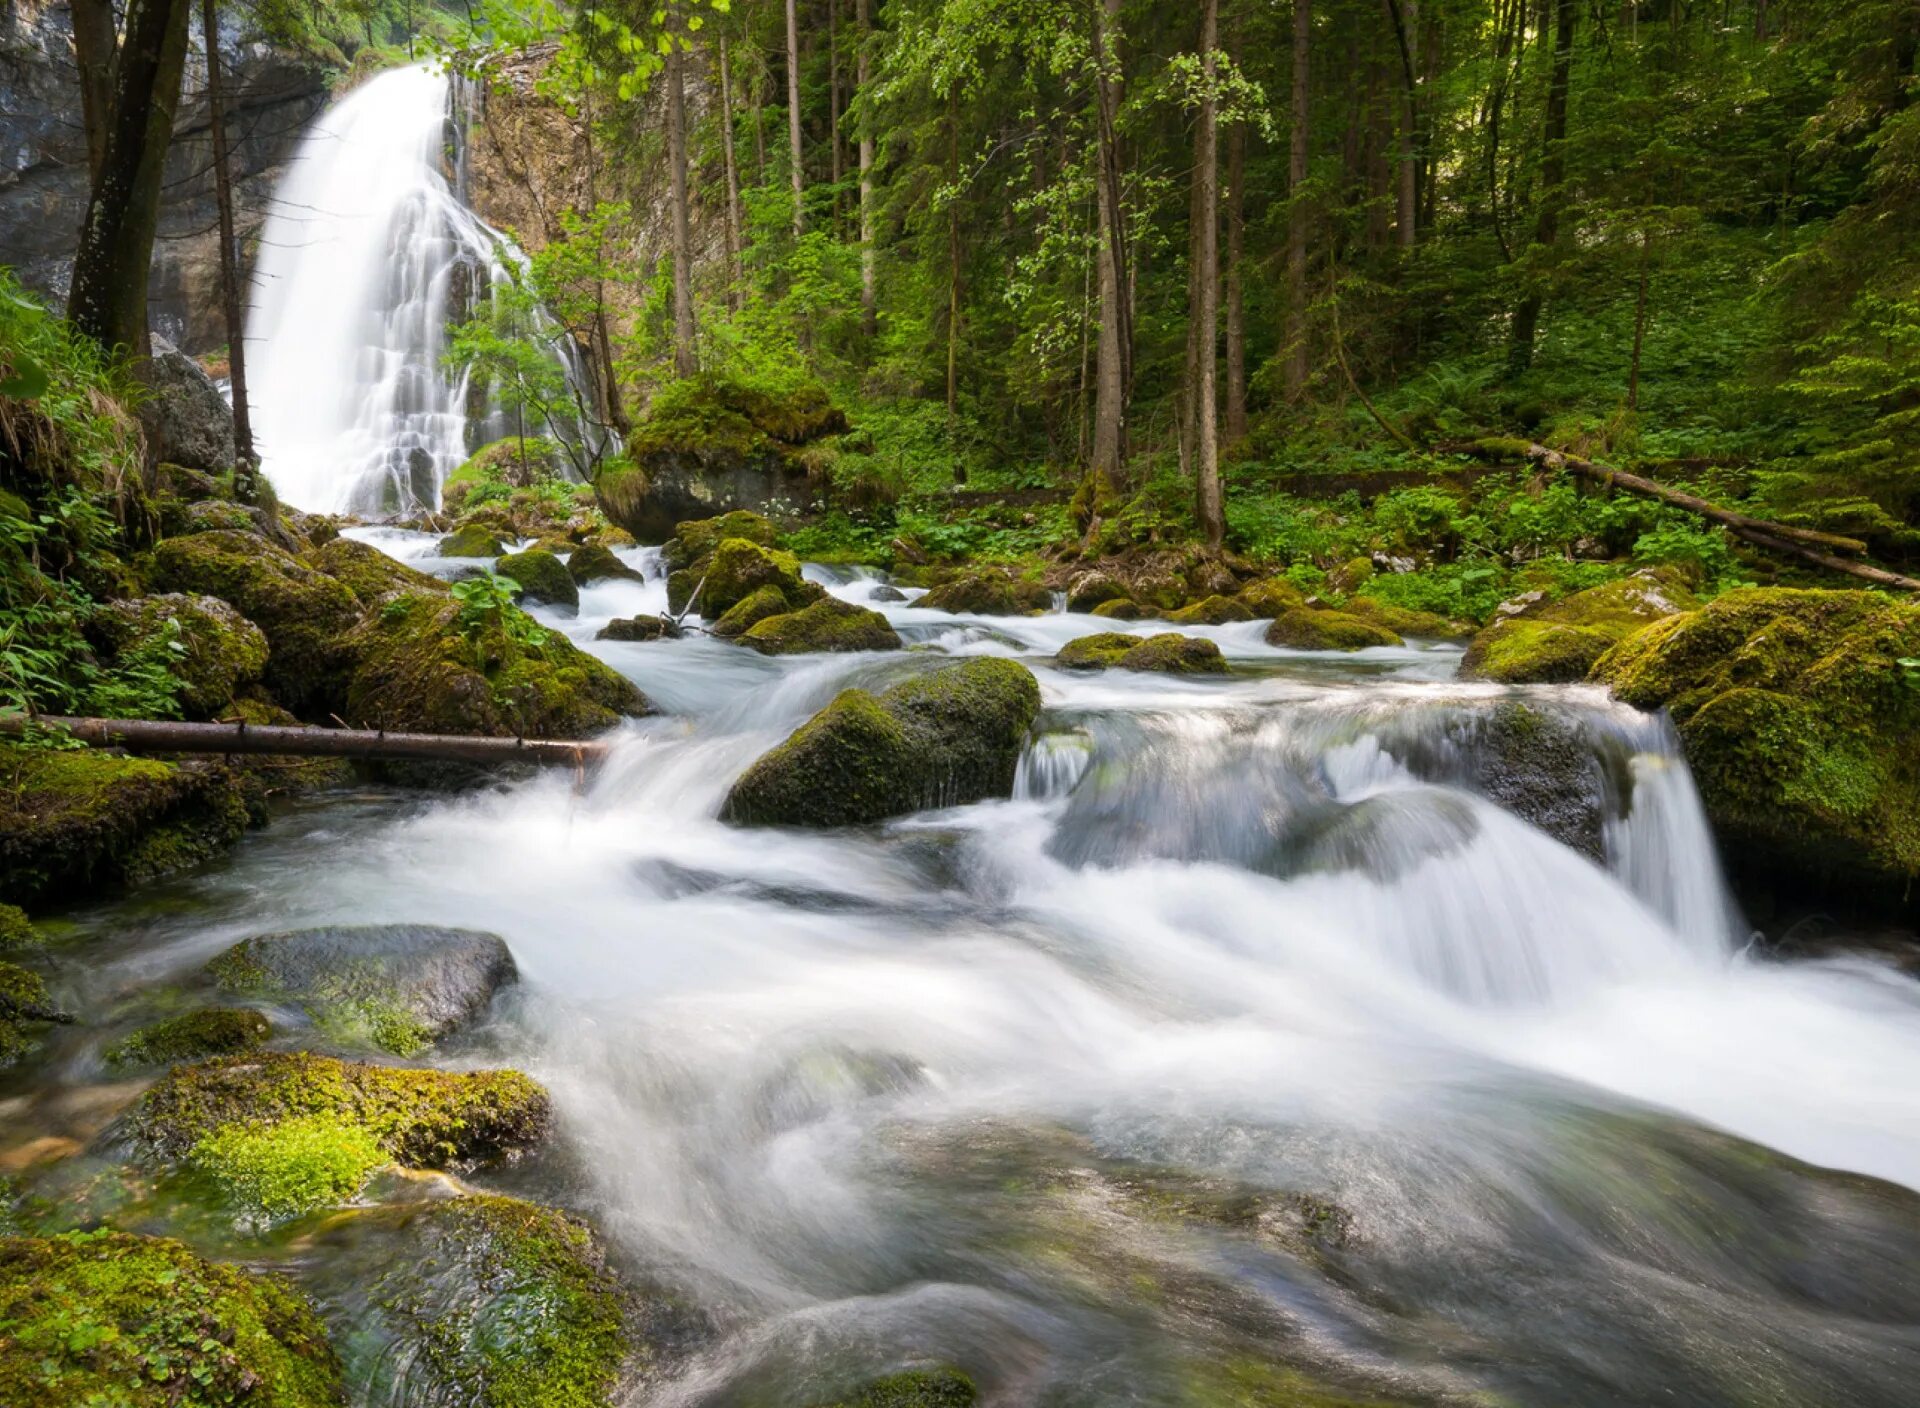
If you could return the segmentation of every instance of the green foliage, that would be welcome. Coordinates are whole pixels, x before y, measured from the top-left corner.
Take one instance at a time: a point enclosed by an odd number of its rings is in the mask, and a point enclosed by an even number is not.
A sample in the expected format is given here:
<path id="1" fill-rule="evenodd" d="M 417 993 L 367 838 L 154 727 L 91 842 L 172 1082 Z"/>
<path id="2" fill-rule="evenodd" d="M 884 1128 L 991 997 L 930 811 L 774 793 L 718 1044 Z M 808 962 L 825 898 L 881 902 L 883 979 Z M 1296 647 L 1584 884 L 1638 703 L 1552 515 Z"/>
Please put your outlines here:
<path id="1" fill-rule="evenodd" d="M 537 647 L 546 643 L 548 633 L 516 606 L 522 585 L 512 578 L 492 573 L 452 584 L 450 594 L 460 607 L 456 618 L 459 628 L 475 644 L 489 631 L 500 630 L 508 640 L 524 646 Z"/>
<path id="2" fill-rule="evenodd" d="M 329 1117 L 293 1118 L 271 1126 L 228 1125 L 214 1131 L 195 1144 L 186 1158 L 189 1166 L 213 1179 L 233 1203 L 275 1219 L 341 1203 L 356 1194 L 372 1171 L 387 1160 L 381 1146 L 367 1130 Z"/>

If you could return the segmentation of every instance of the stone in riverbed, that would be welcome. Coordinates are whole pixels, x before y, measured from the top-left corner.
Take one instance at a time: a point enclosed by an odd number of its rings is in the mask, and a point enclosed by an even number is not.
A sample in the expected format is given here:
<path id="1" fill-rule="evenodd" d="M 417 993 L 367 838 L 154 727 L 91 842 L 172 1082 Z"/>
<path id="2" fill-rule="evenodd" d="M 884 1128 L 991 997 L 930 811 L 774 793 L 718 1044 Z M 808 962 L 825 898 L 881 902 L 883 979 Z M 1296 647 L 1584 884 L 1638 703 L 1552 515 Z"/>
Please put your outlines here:
<path id="1" fill-rule="evenodd" d="M 866 824 L 933 806 L 959 805 L 1010 793 L 1019 757 L 1040 703 L 1037 683 L 1029 670 L 1009 660 L 975 659 L 911 679 L 877 695 L 849 688 L 778 747 L 758 759 L 734 784 L 723 807 L 722 818 L 738 824 L 825 827 Z"/>
<path id="2" fill-rule="evenodd" d="M 1583 680 L 1607 649 L 1652 622 L 1698 606 L 1698 600 L 1673 568 L 1642 570 L 1624 578 L 1552 602 L 1533 594 L 1513 612 L 1504 604 L 1493 622 L 1474 636 L 1461 663 L 1461 677 L 1509 683 L 1565 683 Z"/>
<path id="3" fill-rule="evenodd" d="M 1051 592 L 1041 584 L 1016 580 L 1002 573 L 983 571 L 960 575 L 930 590 L 916 605 L 961 614 L 990 615 L 1031 615 L 1047 611 L 1053 602 Z"/>
<path id="4" fill-rule="evenodd" d="M 108 1047 L 104 1053 L 107 1063 L 118 1066 L 161 1065 L 241 1052 L 260 1046 L 272 1032 L 271 1023 L 265 1015 L 250 1008 L 211 1008 L 188 1013 L 144 1027 Z"/>
<path id="5" fill-rule="evenodd" d="M 640 642 L 679 638 L 681 631 L 671 619 L 655 615 L 637 615 L 633 617 L 612 619 L 596 633 L 595 639 L 620 642 Z"/>
<path id="6" fill-rule="evenodd" d="M 576 584 L 583 587 L 604 580 L 628 580 L 638 582 L 645 580 L 643 574 L 625 563 L 608 547 L 597 543 L 587 543 L 573 550 L 566 563 L 566 570 Z"/>
<path id="7" fill-rule="evenodd" d="M 497 534 L 489 527 L 477 523 L 461 526 L 444 538 L 438 546 L 438 555 L 446 557 L 496 558 L 504 552 L 504 546 Z"/>
<path id="8" fill-rule="evenodd" d="M 578 586 L 565 565 L 551 552 L 537 547 L 527 551 L 502 556 L 496 564 L 496 573 L 520 584 L 520 601 L 530 604 L 544 604 L 569 609 L 578 609 Z"/>
<path id="9" fill-rule="evenodd" d="M 967 1375 L 951 1368 L 906 1371 L 874 1381 L 847 1397 L 815 1408 L 970 1408 L 979 1398 L 976 1387 Z"/>
<path id="10" fill-rule="evenodd" d="M 1083 637 L 1066 644 L 1055 657 L 1060 667 L 1074 669 L 1119 669 L 1177 674 L 1225 673 L 1228 667 L 1215 642 L 1176 633 L 1160 633 L 1148 636 L 1112 632 Z"/>
<path id="11" fill-rule="evenodd" d="M 1217 625 L 1254 620 L 1254 613 L 1246 604 L 1225 596 L 1214 595 L 1166 614 L 1166 618 L 1170 623 L 1186 625 Z"/>
<path id="12" fill-rule="evenodd" d="M 498 989 L 518 979 L 508 945 L 496 935 L 471 930 L 400 924 L 394 925 L 317 928 L 256 936 L 242 941 L 213 961 L 209 969 L 223 989 L 262 999 L 298 1002 L 325 1033 L 345 1040 L 368 1043 L 399 1055 L 412 1055 L 483 1014 Z"/>
<path id="13" fill-rule="evenodd" d="M 828 596 L 796 612 L 777 613 L 763 617 L 739 634 L 740 643 L 768 656 L 813 652 L 845 652 L 899 650 L 903 642 L 882 614 Z"/>
<path id="14" fill-rule="evenodd" d="M 1396 646 L 1403 643 L 1400 637 L 1390 630 L 1342 611 L 1297 607 L 1283 611 L 1267 629 L 1267 644 L 1303 650 L 1329 650 L 1352 651 L 1381 646 Z"/>

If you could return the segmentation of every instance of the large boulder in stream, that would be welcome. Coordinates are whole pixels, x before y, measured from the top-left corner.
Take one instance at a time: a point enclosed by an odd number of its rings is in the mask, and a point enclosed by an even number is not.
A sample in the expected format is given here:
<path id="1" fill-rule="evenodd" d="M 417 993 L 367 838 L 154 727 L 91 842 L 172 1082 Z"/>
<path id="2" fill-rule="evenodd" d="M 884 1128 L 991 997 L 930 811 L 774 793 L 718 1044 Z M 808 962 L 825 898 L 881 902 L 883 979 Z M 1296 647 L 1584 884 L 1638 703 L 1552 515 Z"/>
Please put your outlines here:
<path id="1" fill-rule="evenodd" d="M 737 634 L 740 643 L 767 656 L 817 652 L 847 652 L 899 650 L 903 643 L 883 614 L 827 595 L 798 611 L 784 611 L 759 618 Z"/>
<path id="2" fill-rule="evenodd" d="M 1039 614 L 1052 608 L 1052 592 L 1042 584 L 1015 579 L 1005 573 L 986 570 L 964 573 L 934 587 L 915 604 L 922 607 L 961 614 L 1013 616 Z"/>
<path id="3" fill-rule="evenodd" d="M 1055 660 L 1063 669 L 1116 669 L 1177 674 L 1226 674 L 1228 666 L 1216 643 L 1210 640 L 1169 632 L 1147 636 L 1115 632 L 1107 632 L 1079 638 L 1060 648 Z"/>
<path id="4" fill-rule="evenodd" d="M 520 601 L 530 604 L 543 604 L 572 610 L 578 607 L 578 586 L 563 562 L 552 552 L 536 547 L 523 552 L 509 554 L 500 558 L 495 567 L 496 573 L 518 583 Z"/>
<path id="5" fill-rule="evenodd" d="M 1711 821 L 1732 866 L 1775 887 L 1797 884 L 1856 902 L 1877 898 L 1904 907 L 1920 862 L 1920 605 L 1865 591 L 1750 589 L 1726 593 L 1703 608 L 1661 620 L 1614 646 L 1596 663 L 1591 676 L 1629 704 L 1671 713 Z"/>
<path id="6" fill-rule="evenodd" d="M 1358 616 L 1338 610 L 1301 606 L 1283 610 L 1268 627 L 1265 638 L 1269 645 L 1308 651 L 1354 651 L 1376 647 L 1402 645 L 1402 638 L 1391 630 Z"/>
<path id="7" fill-rule="evenodd" d="M 398 1055 L 413 1055 L 483 1014 L 497 991 L 518 978 L 507 944 L 497 934 L 425 925 L 393 924 L 318 928 L 260 935 L 242 941 L 214 960 L 209 969 L 222 989 L 252 998 L 298 1003 L 328 1036 L 373 1045 Z"/>
<path id="8" fill-rule="evenodd" d="M 248 1408 L 335 1408 L 345 1400 L 339 1362 L 306 1298 L 280 1279 L 205 1260 L 178 1241 L 116 1232 L 94 1231 L 0 1239 L 0 1403 L 12 1405 L 112 1405 L 116 1408 L 211 1408 L 215 1405 L 244 1405 Z"/>
<path id="9" fill-rule="evenodd" d="M 1699 603 L 1678 572 L 1671 568 L 1644 569 L 1625 578 L 1551 602 L 1543 597 L 1516 600 L 1500 607 L 1495 620 L 1471 638 L 1461 665 L 1461 677 L 1509 683 L 1563 683 L 1583 680 L 1598 659 L 1613 645 L 1655 620 L 1694 608 Z"/>
<path id="10" fill-rule="evenodd" d="M 735 606 L 764 589 L 773 588 L 794 611 L 824 596 L 824 589 L 803 579 L 799 560 L 793 554 L 741 538 L 722 539 L 710 553 L 671 573 L 668 580 L 669 608 L 677 614 L 691 607 L 707 620 L 716 622 Z"/>
<path id="11" fill-rule="evenodd" d="M 845 691 L 782 744 L 756 761 L 735 783 L 723 806 L 723 819 L 740 824 L 821 827 L 867 824 L 929 807 L 956 805 L 1010 794 L 1020 754 L 1041 701 L 1037 683 L 1028 669 L 1006 659 L 982 658 L 918 676 L 875 695 L 859 688 Z"/>

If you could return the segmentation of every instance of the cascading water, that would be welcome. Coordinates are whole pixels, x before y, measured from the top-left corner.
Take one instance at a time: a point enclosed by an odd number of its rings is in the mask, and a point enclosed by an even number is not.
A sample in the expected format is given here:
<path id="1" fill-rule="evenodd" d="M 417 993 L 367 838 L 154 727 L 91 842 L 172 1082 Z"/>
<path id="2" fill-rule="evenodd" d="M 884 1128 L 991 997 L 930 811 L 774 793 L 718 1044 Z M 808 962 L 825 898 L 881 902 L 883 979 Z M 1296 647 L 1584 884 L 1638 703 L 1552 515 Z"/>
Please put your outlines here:
<path id="1" fill-rule="evenodd" d="M 436 922 L 492 929 L 511 944 L 523 982 L 481 1035 L 440 1061 L 523 1065 L 553 1090 L 562 1129 L 555 1149 L 476 1182 L 566 1202 L 598 1223 L 626 1266 L 704 1318 L 633 1402 L 682 1405 L 827 1403 L 876 1373 L 933 1360 L 963 1364 L 995 1405 L 1478 1404 L 1906 1405 L 1920 1340 L 1920 988 L 1868 958 L 1784 964 L 1748 953 L 1690 779 L 1669 727 L 1581 689 L 1505 690 L 1452 682 L 1458 651 L 1416 648 L 1319 657 L 1265 647 L 1255 626 L 1200 627 L 1236 664 L 1228 679 L 1072 673 L 1049 663 L 1060 643 L 1095 631 L 1153 629 L 1077 615 L 974 619 L 871 598 L 876 583 L 814 571 L 835 595 L 875 605 L 924 653 L 769 658 L 705 637 L 631 645 L 594 641 L 605 620 L 665 606 L 657 550 L 627 553 L 644 578 L 585 587 L 577 614 L 537 614 L 635 679 L 666 715 L 635 724 L 589 788 L 552 774 L 458 799 L 352 794 L 284 816 L 221 870 L 83 916 L 74 1006 L 138 1021 L 140 994 L 249 933 L 315 922 Z M 1012 654 L 1036 670 L 1047 706 L 1013 798 L 839 834 L 738 829 L 715 820 L 731 778 L 837 692 L 938 664 L 939 652 Z M 329 1262 L 321 1236 L 244 1243 L 237 1254 L 285 1263 L 328 1306 L 357 1304 L 357 1277 L 393 1254 L 379 1243 Z M 1559 771 L 1517 780 L 1502 712 L 1518 704 Z M 350 530 L 429 570 L 453 571 L 427 534 Z M 0 1119 L 55 1122 L 55 1100 Z M 427 1401 L 368 1390 L 355 1405 Z"/>
<path id="2" fill-rule="evenodd" d="M 308 511 L 378 515 L 437 505 L 440 484 L 479 444 L 506 432 L 504 423 L 476 409 L 467 378 L 442 366 L 450 327 L 469 315 L 519 252 L 464 205 L 458 185 L 460 134 L 451 109 L 453 87 L 447 75 L 419 66 L 385 71 L 359 86 L 314 122 L 273 199 L 261 239 L 247 324 L 253 424 L 265 469 L 283 500 Z M 552 352 L 565 363 L 569 352 L 556 337 Z"/>

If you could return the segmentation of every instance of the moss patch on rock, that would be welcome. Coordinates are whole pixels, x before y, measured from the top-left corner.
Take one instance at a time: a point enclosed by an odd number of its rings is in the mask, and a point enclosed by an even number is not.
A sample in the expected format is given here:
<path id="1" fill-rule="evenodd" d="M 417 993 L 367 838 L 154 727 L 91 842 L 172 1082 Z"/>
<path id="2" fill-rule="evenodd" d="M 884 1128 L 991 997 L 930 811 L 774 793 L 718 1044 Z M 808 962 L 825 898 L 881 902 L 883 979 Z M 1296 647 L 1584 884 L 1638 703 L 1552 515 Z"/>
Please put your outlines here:
<path id="1" fill-rule="evenodd" d="M 1274 577 L 1243 587 L 1236 598 L 1249 609 L 1254 619 L 1274 619 L 1290 610 L 1305 606 L 1305 594 L 1285 577 Z"/>
<path id="2" fill-rule="evenodd" d="M 1013 616 L 1036 614 L 1051 609 L 1052 593 L 1042 584 L 1017 580 L 1002 573 L 983 571 L 964 573 L 931 589 L 916 605 L 961 614 Z"/>
<path id="3" fill-rule="evenodd" d="M 954 1368 L 906 1371 L 875 1381 L 849 1396 L 816 1408 L 967 1408 L 978 1400 L 977 1388 L 969 1377 Z"/>
<path id="4" fill-rule="evenodd" d="M 242 689 L 260 679 L 270 658 L 267 635 L 231 605 L 216 597 L 185 593 L 167 593 L 110 603 L 96 619 L 95 629 L 120 660 L 136 655 L 162 658 L 177 685 L 179 703 L 188 717 L 205 719 L 219 715 Z"/>
<path id="5" fill-rule="evenodd" d="M 110 1232 L 87 1232 L 48 1238 L 0 1238 L 0 1402 L 24 1405 L 113 1405 L 118 1408 L 335 1408 L 344 1401 L 338 1362 L 307 1302 L 282 1282 L 206 1261 L 175 1241 Z"/>
<path id="6" fill-rule="evenodd" d="M 1343 609 L 1349 614 L 1382 627 L 1404 637 L 1410 636 L 1446 640 L 1458 639 L 1475 633 L 1471 625 L 1454 621 L 1435 613 L 1405 608 L 1364 596 L 1354 596 L 1348 600 Z"/>
<path id="7" fill-rule="evenodd" d="M 276 1123 L 259 1125 L 227 1124 L 202 1137 L 187 1154 L 186 1165 L 215 1183 L 229 1202 L 252 1213 L 279 1219 L 346 1202 L 357 1195 L 371 1173 L 388 1160 L 380 1144 L 367 1129 L 331 1116 L 300 1116 Z"/>
<path id="8" fill-rule="evenodd" d="M 437 551 L 439 556 L 463 558 L 498 558 L 506 549 L 495 528 L 485 523 L 468 523 L 457 527 L 440 542 Z"/>
<path id="9" fill-rule="evenodd" d="M 1303 607 L 1294 607 L 1282 612 L 1269 627 L 1265 637 L 1268 644 L 1301 650 L 1320 651 L 1352 651 L 1375 647 L 1399 645 L 1403 643 L 1398 635 L 1385 627 L 1341 611 Z"/>
<path id="10" fill-rule="evenodd" d="M 529 603 L 539 603 L 573 609 L 578 607 L 578 587 L 561 560 L 549 551 L 538 547 L 500 557 L 495 569 L 497 573 L 519 584 L 521 601 Z"/>
<path id="11" fill-rule="evenodd" d="M 596 633 L 595 639 L 622 642 L 643 642 L 678 638 L 681 633 L 677 625 L 667 618 L 655 615 L 640 615 L 628 618 L 618 618 L 611 620 Z"/>
<path id="12" fill-rule="evenodd" d="M 901 639 L 882 613 L 826 596 L 798 611 L 770 615 L 758 620 L 738 636 L 741 643 L 767 656 L 816 652 L 844 652 L 900 650 Z"/>
<path id="13" fill-rule="evenodd" d="M 726 539 L 741 539 L 766 548 L 777 547 L 779 539 L 778 530 L 771 520 L 752 511 L 736 510 L 713 518 L 683 521 L 675 527 L 673 539 L 664 547 L 662 558 L 669 570 L 683 569 L 708 556 Z"/>
<path id="14" fill-rule="evenodd" d="M 710 628 L 712 635 L 725 639 L 741 636 L 754 626 L 767 619 L 789 613 L 792 609 L 778 586 L 769 585 L 757 589 L 742 600 L 736 603 L 717 619 Z"/>
<path id="15" fill-rule="evenodd" d="M 575 549 L 566 561 L 566 570 L 578 587 L 605 580 L 643 581 L 643 575 L 623 562 L 609 547 L 596 543 L 587 543 Z"/>
<path id="16" fill-rule="evenodd" d="M 1615 643 L 1657 619 L 1695 608 L 1699 602 L 1673 569 L 1649 569 L 1557 601 L 1535 600 L 1495 620 L 1472 638 L 1461 666 L 1462 677 L 1509 683 L 1562 683 L 1583 680 L 1600 657 Z"/>
<path id="17" fill-rule="evenodd" d="M 1171 632 L 1145 636 L 1110 631 L 1069 641 L 1058 653 L 1055 661 L 1065 669 L 1121 669 L 1179 674 L 1224 673 L 1228 667 L 1215 642 Z"/>
<path id="18" fill-rule="evenodd" d="M 1888 895 L 1901 896 L 1920 870 L 1920 668 L 1920 606 L 1870 592 L 1757 589 L 1729 592 L 1702 609 L 1661 620 L 1613 646 L 1596 664 L 1591 675 L 1631 705 L 1670 710 L 1710 816 L 1736 864 L 1803 878 L 1817 887 L 1864 884 Z"/>
<path id="19" fill-rule="evenodd" d="M 764 547 L 744 539 L 723 539 L 710 556 L 674 577 L 685 584 L 686 596 L 674 603 L 674 579 L 670 579 L 670 606 L 678 612 L 698 593 L 694 606 L 702 616 L 713 621 L 763 587 L 772 586 L 795 608 L 817 598 L 821 589 L 804 581 L 797 556 L 782 550 Z"/>
<path id="20" fill-rule="evenodd" d="M 369 544 L 337 536 L 309 554 L 310 560 L 323 572 L 346 585 L 364 605 L 375 606 L 394 593 L 404 591 L 446 591 L 446 582 L 405 564 Z"/>
<path id="21" fill-rule="evenodd" d="M 734 823 L 821 827 L 866 824 L 928 807 L 963 804 L 1010 793 L 1019 757 L 1040 702 L 1037 683 L 1029 670 L 1005 659 L 976 659 L 908 680 L 877 695 L 848 689 L 779 746 L 755 762 L 731 788 L 722 815 Z"/>
<path id="22" fill-rule="evenodd" d="M 163 1065 L 247 1051 L 262 1045 L 273 1031 L 270 1021 L 263 1013 L 247 1008 L 210 1008 L 191 1012 L 144 1027 L 107 1047 L 103 1055 L 109 1064 L 119 1066 Z"/>
<path id="23" fill-rule="evenodd" d="M 1168 613 L 1165 619 L 1174 624 L 1218 625 L 1252 620 L 1256 617 L 1248 605 L 1232 598 L 1213 594 L 1202 600 Z"/>
<path id="24" fill-rule="evenodd" d="M 184 1158 L 204 1139 L 229 1125 L 260 1129 L 297 1119 L 324 1119 L 367 1132 L 387 1156 L 410 1167 L 439 1168 L 526 1149 L 543 1139 L 551 1124 L 550 1100 L 544 1089 L 523 1074 L 511 1070 L 464 1072 L 383 1067 L 303 1053 L 258 1052 L 176 1067 L 144 1095 L 130 1121 L 136 1143 L 147 1156 L 170 1162 Z"/>

